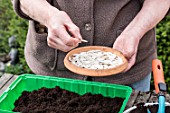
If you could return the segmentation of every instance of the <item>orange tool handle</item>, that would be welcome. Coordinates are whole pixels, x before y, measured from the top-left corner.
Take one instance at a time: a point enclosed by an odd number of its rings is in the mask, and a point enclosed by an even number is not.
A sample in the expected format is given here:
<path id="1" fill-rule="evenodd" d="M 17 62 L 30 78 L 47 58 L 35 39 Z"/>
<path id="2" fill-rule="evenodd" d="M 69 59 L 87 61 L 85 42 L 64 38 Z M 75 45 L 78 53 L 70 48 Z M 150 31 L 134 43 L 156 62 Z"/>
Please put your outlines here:
<path id="1" fill-rule="evenodd" d="M 152 62 L 152 69 L 154 78 L 154 82 L 156 93 L 159 93 L 159 90 L 158 83 L 165 83 L 163 69 L 162 62 L 160 60 L 156 59 L 155 58 Z"/>

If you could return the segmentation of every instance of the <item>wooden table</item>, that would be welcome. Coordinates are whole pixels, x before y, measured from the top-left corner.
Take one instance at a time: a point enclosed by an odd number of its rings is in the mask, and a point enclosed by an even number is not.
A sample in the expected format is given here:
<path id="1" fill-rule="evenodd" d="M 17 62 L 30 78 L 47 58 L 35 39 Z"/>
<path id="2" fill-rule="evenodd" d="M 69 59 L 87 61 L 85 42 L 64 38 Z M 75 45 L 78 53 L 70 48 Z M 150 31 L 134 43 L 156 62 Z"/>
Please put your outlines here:
<path id="1" fill-rule="evenodd" d="M 152 102 L 157 102 L 157 95 L 153 92 L 155 91 L 149 92 L 141 92 L 134 90 L 133 91 L 130 98 L 128 103 L 126 107 L 126 109 L 137 104 L 143 102 L 141 103 Z M 0 95 L 4 92 L 11 83 L 18 77 L 17 75 L 7 74 L 3 74 L 0 79 Z M 166 94 L 166 101 L 170 103 L 170 95 L 168 94 Z"/>
<path id="2" fill-rule="evenodd" d="M 0 78 L 0 95 L 6 90 L 9 85 L 10 87 L 10 85 L 18 76 L 17 75 L 9 74 L 3 74 Z"/>

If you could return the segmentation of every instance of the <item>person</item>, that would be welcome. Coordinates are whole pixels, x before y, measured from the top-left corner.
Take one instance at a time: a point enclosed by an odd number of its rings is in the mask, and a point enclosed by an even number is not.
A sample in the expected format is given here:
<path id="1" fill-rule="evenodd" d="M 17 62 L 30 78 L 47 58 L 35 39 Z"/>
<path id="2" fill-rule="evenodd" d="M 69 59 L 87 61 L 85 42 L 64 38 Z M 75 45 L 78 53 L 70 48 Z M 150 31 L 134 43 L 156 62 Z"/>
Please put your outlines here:
<path id="1" fill-rule="evenodd" d="M 99 0 L 28 0 L 12 0 L 13 5 L 16 13 L 21 17 L 29 20 L 29 25 L 25 48 L 25 52 L 26 60 L 28 65 L 35 74 L 44 75 L 63 77 L 75 79 L 79 79 L 118 84 L 128 85 L 137 90 L 144 91 L 149 91 L 150 87 L 151 71 L 151 61 L 157 57 L 155 31 L 154 27 L 164 18 L 168 11 L 170 6 L 170 0 Z M 128 67 L 125 72 L 116 75 L 104 77 L 88 77 L 80 75 L 75 74 L 69 71 L 64 67 L 63 60 L 67 52 L 77 47 L 88 46 L 91 45 L 97 45 L 111 47 L 120 51 L 127 58 L 128 62 Z M 88 40 L 88 43 L 81 43 L 81 39 Z M 43 27 L 36 27 L 38 26 L 45 26 Z"/>

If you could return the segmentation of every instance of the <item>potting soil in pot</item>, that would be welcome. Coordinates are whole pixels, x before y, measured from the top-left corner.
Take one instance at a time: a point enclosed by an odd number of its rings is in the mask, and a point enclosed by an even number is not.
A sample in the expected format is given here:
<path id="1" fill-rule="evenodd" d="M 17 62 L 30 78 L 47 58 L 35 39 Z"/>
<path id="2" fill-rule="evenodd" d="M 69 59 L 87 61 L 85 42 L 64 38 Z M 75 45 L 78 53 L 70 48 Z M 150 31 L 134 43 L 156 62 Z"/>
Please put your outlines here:
<path id="1" fill-rule="evenodd" d="M 92 95 L 91 93 L 87 93 L 83 95 L 76 94 L 76 93 L 65 90 L 57 86 L 58 87 L 52 88 L 42 88 L 38 90 L 35 90 L 31 92 L 24 91 L 17 101 L 14 103 L 15 107 L 15 108 L 12 110 L 16 112 L 29 113 L 118 113 L 123 103 L 124 100 L 125 99 L 116 97 L 116 98 L 105 97 L 100 94 L 98 94 Z"/>
<path id="2" fill-rule="evenodd" d="M 154 105 L 152 106 L 145 107 L 143 106 L 138 106 L 137 109 L 135 109 L 129 113 L 148 113 L 147 110 L 148 107 L 151 113 L 157 113 L 158 111 L 158 105 Z M 170 113 L 170 106 L 166 106 L 165 111 L 165 113 Z"/>

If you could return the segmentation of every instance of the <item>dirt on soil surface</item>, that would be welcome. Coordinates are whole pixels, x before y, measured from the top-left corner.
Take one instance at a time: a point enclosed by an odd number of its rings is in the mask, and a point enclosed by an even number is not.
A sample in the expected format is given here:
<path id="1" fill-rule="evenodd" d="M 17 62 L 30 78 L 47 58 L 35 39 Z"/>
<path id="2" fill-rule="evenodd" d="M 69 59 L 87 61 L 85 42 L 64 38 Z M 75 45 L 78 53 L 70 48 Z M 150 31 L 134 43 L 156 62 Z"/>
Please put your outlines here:
<path id="1" fill-rule="evenodd" d="M 98 94 L 92 95 L 91 93 L 87 93 L 83 95 L 79 95 L 79 94 L 62 89 L 58 87 L 54 87 L 56 88 L 42 88 L 38 90 L 35 90 L 31 92 L 24 91 L 17 101 L 14 103 L 15 107 L 15 108 L 12 110 L 16 112 L 29 113 L 118 113 L 123 103 L 124 99 L 122 98 L 115 98 L 105 97 L 100 94 Z"/>
<path id="2" fill-rule="evenodd" d="M 129 113 L 149 113 L 147 111 L 147 107 L 149 109 L 151 113 L 158 113 L 158 105 L 153 105 L 155 106 L 150 106 L 146 107 L 142 106 L 138 106 L 137 109 L 134 110 Z M 170 108 L 168 105 L 165 109 L 165 113 L 170 113 Z"/>

